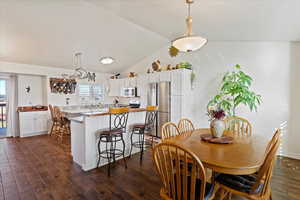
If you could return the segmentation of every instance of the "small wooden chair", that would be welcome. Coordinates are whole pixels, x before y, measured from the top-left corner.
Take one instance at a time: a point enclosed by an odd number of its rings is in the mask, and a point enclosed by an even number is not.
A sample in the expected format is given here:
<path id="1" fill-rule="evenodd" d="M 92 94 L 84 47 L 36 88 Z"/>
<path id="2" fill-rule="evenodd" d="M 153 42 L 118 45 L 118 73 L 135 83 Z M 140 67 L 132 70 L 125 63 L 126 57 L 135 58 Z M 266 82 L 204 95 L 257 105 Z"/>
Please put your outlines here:
<path id="1" fill-rule="evenodd" d="M 179 122 L 178 124 L 178 128 L 181 134 L 182 133 L 191 132 L 195 130 L 194 126 L 191 120 L 190 120 L 186 118 L 182 118 Z"/>
<path id="2" fill-rule="evenodd" d="M 58 106 L 54 106 L 53 108 L 53 112 L 54 126 L 52 131 L 53 131 L 54 136 L 58 138 L 61 142 L 62 144 L 63 142 L 65 137 L 70 135 L 70 122 L 67 118 L 66 119 Z"/>
<path id="3" fill-rule="evenodd" d="M 226 130 L 230 130 L 231 131 L 235 134 L 239 136 L 251 136 L 252 134 L 252 127 L 249 121 L 243 118 L 239 117 L 229 117 L 225 119 L 226 126 Z"/>
<path id="4" fill-rule="evenodd" d="M 49 107 L 51 119 L 52 122 L 51 127 L 49 134 L 51 136 L 55 134 L 53 133 L 55 128 L 58 126 L 58 121 L 55 116 L 54 114 L 54 110 L 52 105 L 50 104 L 49 103 Z"/>
<path id="5" fill-rule="evenodd" d="M 280 130 L 277 130 L 274 138 L 273 136 L 274 141 L 270 142 L 270 144 L 266 150 L 266 155 L 263 163 L 260 168 L 258 172 L 252 175 L 237 175 L 221 174 L 216 177 L 216 182 L 220 187 L 223 192 L 220 199 L 224 199 L 228 194 L 231 200 L 231 194 L 239 195 L 251 200 L 267 200 L 272 199 L 270 184 L 272 173 L 273 168 L 275 164 L 276 157 L 276 153 L 280 144 L 279 137 L 275 137 L 280 134 Z"/>
<path id="6" fill-rule="evenodd" d="M 271 140 L 270 140 L 268 144 L 265 152 L 266 154 L 267 156 L 267 154 L 271 149 L 274 144 L 279 140 L 280 140 L 281 130 L 279 129 L 277 129 Z"/>
<path id="7" fill-rule="evenodd" d="M 206 182 L 206 177 L 205 170 L 199 158 L 195 156 L 195 154 L 188 150 L 181 147 L 176 144 L 164 142 L 154 147 L 153 153 L 153 159 L 158 173 L 163 183 L 163 186 L 160 191 L 160 196 L 165 200 L 205 200 L 212 199 L 213 195 L 214 185 Z"/>
<path id="8" fill-rule="evenodd" d="M 169 122 L 165 123 L 162 127 L 162 140 L 164 140 L 175 136 L 180 135 L 180 132 L 176 124 L 175 124 L 171 122 Z"/>

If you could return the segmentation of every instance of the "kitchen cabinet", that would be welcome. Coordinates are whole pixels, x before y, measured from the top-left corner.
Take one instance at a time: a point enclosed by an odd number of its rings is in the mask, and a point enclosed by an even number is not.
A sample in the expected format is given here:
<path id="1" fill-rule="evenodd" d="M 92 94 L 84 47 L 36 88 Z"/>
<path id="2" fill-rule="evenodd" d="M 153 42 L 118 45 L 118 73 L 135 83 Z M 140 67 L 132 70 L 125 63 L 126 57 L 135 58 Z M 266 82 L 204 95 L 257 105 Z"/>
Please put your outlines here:
<path id="1" fill-rule="evenodd" d="M 122 82 L 120 83 L 121 89 L 124 88 L 131 88 L 136 87 L 137 83 L 136 77 L 130 77 L 128 78 L 118 79 Z"/>
<path id="2" fill-rule="evenodd" d="M 178 96 L 172 95 L 171 98 L 171 121 L 175 123 L 178 123 L 179 121 L 182 117 L 182 106 L 183 98 L 182 96 Z"/>
<path id="3" fill-rule="evenodd" d="M 141 75 L 137 77 L 137 82 L 136 80 L 137 86 L 137 93 L 138 93 L 137 95 L 142 97 L 143 96 L 147 96 L 148 86 L 149 82 L 148 75 Z"/>
<path id="4" fill-rule="evenodd" d="M 183 74 L 178 70 L 179 71 L 175 70 L 177 71 L 173 71 L 171 75 L 171 91 L 172 95 L 182 95 L 182 86 Z"/>
<path id="5" fill-rule="evenodd" d="M 122 83 L 122 79 L 110 79 L 109 82 L 110 87 L 109 96 L 113 97 L 118 96 L 120 96 L 121 88 L 119 87 L 123 84 L 120 83 Z"/>
<path id="6" fill-rule="evenodd" d="M 149 79 L 149 83 L 155 83 L 160 81 L 160 77 L 159 79 L 160 75 L 161 72 L 156 72 L 148 74 Z"/>
<path id="7" fill-rule="evenodd" d="M 48 111 L 35 111 L 31 112 L 19 112 L 19 119 L 20 133 L 20 137 L 25 137 L 43 134 L 47 133 L 49 128 L 48 127 L 49 115 Z"/>
<path id="8" fill-rule="evenodd" d="M 165 72 L 160 72 L 159 75 L 160 75 L 159 80 L 161 82 L 170 82 L 171 80 L 171 71 L 163 71 Z"/>

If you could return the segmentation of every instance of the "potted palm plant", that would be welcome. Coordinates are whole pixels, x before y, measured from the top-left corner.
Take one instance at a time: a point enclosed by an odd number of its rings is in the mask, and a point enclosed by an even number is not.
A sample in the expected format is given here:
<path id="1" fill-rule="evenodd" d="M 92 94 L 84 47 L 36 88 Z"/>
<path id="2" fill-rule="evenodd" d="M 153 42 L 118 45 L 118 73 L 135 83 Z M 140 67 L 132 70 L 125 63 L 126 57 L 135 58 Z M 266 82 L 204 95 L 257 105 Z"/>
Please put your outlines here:
<path id="1" fill-rule="evenodd" d="M 256 110 L 261 103 L 261 95 L 257 94 L 250 89 L 253 79 L 248 75 L 242 71 L 240 65 L 235 65 L 234 70 L 225 74 L 222 80 L 222 86 L 218 94 L 213 97 L 209 102 L 207 106 L 209 112 L 213 108 L 220 110 L 224 110 L 227 115 L 232 116 L 236 116 L 236 110 L 240 105 L 244 105 L 250 109 L 250 111 Z"/>

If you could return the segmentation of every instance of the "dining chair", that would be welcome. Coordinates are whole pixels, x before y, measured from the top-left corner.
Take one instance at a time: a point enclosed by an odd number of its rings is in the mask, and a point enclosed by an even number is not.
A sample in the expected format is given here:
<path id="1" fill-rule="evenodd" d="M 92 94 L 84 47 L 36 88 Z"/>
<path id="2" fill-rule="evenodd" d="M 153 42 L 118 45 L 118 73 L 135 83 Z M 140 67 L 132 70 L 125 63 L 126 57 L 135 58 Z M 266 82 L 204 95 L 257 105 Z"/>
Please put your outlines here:
<path id="1" fill-rule="evenodd" d="M 214 198 L 214 185 L 206 182 L 206 177 L 205 170 L 201 162 L 198 157 L 196 157 L 194 153 L 178 145 L 173 143 L 164 142 L 155 146 L 153 152 L 153 159 L 158 173 L 163 183 L 163 186 L 160 191 L 160 195 L 162 199 L 167 200 L 208 200 Z"/>
<path id="2" fill-rule="evenodd" d="M 70 122 L 63 114 L 58 106 L 54 106 L 53 109 L 53 116 L 55 121 L 55 125 L 53 129 L 54 134 L 59 140 L 60 138 L 61 143 L 63 143 L 65 137 L 70 135 Z"/>
<path id="3" fill-rule="evenodd" d="M 56 120 L 54 116 L 53 106 L 50 104 L 49 105 L 50 114 L 51 118 L 51 124 L 52 122 L 51 127 L 49 134 L 49 135 L 53 135 L 53 131 L 55 127 Z"/>
<path id="4" fill-rule="evenodd" d="M 182 133 L 191 132 L 195 130 L 194 126 L 191 120 L 190 120 L 186 118 L 182 118 L 182 120 L 181 118 L 178 124 L 178 128 L 181 134 Z"/>
<path id="5" fill-rule="evenodd" d="M 243 118 L 239 117 L 229 117 L 225 119 L 226 126 L 226 130 L 232 131 L 235 134 L 239 136 L 251 136 L 252 134 L 252 127 L 249 121 Z"/>
<path id="6" fill-rule="evenodd" d="M 234 194 L 242 196 L 252 200 L 267 200 L 272 199 L 270 184 L 272 173 L 275 163 L 276 157 L 276 153 L 280 144 L 279 137 L 275 137 L 281 132 L 278 129 L 275 134 L 274 141 L 270 143 L 269 149 L 266 149 L 266 155 L 262 164 L 258 172 L 254 174 L 250 175 L 239 175 L 219 174 L 216 178 L 216 184 L 221 187 L 222 193 L 220 199 L 224 199 L 228 194 L 231 200 L 231 194 Z"/>
<path id="7" fill-rule="evenodd" d="M 162 140 L 164 140 L 175 136 L 180 135 L 180 132 L 176 124 L 171 122 L 169 122 L 165 123 L 162 127 Z"/>
<path id="8" fill-rule="evenodd" d="M 274 144 L 280 139 L 281 131 L 280 129 L 277 129 L 275 133 L 272 137 L 272 138 L 267 145 L 265 153 L 267 156 L 267 154 L 271 149 Z"/>

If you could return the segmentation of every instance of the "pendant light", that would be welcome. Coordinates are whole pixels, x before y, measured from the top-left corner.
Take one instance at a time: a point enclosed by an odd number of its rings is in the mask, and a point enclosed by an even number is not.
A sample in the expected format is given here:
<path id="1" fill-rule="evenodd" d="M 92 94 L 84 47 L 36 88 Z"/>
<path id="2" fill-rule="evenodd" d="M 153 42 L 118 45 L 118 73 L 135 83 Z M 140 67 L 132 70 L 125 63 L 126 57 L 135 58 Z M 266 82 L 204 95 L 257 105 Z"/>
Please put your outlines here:
<path id="1" fill-rule="evenodd" d="M 179 50 L 181 52 L 190 52 L 195 51 L 199 49 L 204 46 L 207 42 L 207 39 L 203 38 L 200 36 L 193 35 L 192 30 L 192 19 L 190 10 L 191 5 L 193 2 L 193 0 L 186 0 L 186 2 L 188 6 L 188 16 L 186 20 L 187 27 L 187 31 L 186 35 L 178 38 L 172 41 L 172 46 Z"/>

